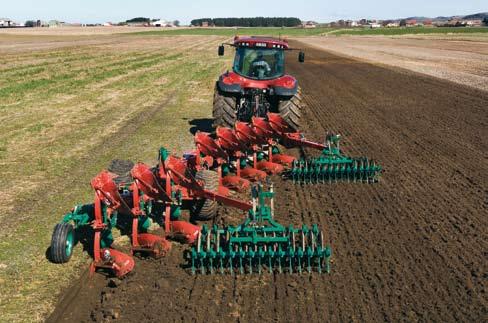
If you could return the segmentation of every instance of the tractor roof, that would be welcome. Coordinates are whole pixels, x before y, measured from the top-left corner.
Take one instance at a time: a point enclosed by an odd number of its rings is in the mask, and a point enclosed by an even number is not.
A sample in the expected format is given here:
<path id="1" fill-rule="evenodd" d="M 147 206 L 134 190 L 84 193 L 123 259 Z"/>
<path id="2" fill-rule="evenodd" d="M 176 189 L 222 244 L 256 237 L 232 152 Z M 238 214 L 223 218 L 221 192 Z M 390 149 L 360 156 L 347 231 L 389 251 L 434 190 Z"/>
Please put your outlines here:
<path id="1" fill-rule="evenodd" d="M 251 36 L 252 37 L 246 36 L 236 36 L 234 39 L 234 45 L 239 46 L 252 47 L 275 48 L 289 49 L 289 45 L 287 41 L 282 39 L 272 38 L 274 37 Z"/>

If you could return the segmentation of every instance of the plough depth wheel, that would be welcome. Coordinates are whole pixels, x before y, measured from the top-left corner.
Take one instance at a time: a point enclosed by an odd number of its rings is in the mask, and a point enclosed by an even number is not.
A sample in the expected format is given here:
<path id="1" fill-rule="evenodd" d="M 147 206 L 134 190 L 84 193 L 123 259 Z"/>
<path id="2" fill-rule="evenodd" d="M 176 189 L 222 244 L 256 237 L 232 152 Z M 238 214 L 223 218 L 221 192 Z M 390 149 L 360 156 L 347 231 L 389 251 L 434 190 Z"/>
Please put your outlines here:
<path id="1" fill-rule="evenodd" d="M 71 257 L 75 240 L 74 230 L 72 224 L 62 222 L 55 225 L 52 237 L 50 249 L 50 260 L 56 263 L 64 263 L 68 262 Z"/>

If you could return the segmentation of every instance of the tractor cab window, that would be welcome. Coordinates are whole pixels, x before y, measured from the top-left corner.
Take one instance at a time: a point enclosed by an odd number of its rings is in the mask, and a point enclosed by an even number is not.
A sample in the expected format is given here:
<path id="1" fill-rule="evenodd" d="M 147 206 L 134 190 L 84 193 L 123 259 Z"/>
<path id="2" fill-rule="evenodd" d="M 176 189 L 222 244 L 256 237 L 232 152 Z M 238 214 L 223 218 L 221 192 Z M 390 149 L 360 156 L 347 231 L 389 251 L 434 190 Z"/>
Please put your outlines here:
<path id="1" fill-rule="evenodd" d="M 245 77 L 262 80 L 280 77 L 284 74 L 284 50 L 279 49 L 253 48 L 241 47 L 237 47 L 233 71 Z"/>

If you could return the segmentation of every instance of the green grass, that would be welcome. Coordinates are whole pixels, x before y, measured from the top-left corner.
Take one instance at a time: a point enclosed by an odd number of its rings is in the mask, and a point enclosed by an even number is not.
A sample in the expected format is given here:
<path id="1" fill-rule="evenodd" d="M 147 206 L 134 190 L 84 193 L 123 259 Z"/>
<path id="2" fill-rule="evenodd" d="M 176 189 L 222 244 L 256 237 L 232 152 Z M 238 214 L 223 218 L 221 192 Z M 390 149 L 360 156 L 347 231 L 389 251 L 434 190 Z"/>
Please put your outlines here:
<path id="1" fill-rule="evenodd" d="M 237 35 L 248 35 L 279 36 L 310 36 L 319 35 L 333 31 L 335 29 L 329 28 L 313 28 L 309 29 L 299 28 L 280 28 L 268 27 L 254 28 L 195 28 L 181 29 L 159 30 L 146 31 L 126 34 L 127 35 L 156 35 L 167 36 L 190 35 L 209 35 L 226 36 L 231 37 Z"/>
<path id="2" fill-rule="evenodd" d="M 215 46 L 226 38 L 216 38 L 203 44 L 197 52 L 188 49 L 195 45 L 193 40 L 178 38 L 170 39 L 138 36 L 124 39 L 121 46 L 107 36 L 107 43 L 96 47 L 81 45 L 43 51 L 32 51 L 31 55 L 5 54 L 5 63 L 0 70 L 0 78 L 7 78 L 9 83 L 0 83 L 0 175 L 2 185 L 0 208 L 0 218 L 3 228 L 0 235 L 0 322 L 26 322 L 41 321 L 53 308 L 58 294 L 86 269 L 90 260 L 79 245 L 69 263 L 61 265 L 52 264 L 45 257 L 53 227 L 73 205 L 92 201 L 93 193 L 89 184 L 91 178 L 106 166 L 111 159 L 117 158 L 154 163 L 159 145 L 164 145 L 173 152 L 179 154 L 194 147 L 189 120 L 210 118 L 213 86 L 216 78 L 230 64 L 231 57 L 219 58 L 214 53 Z"/>
<path id="3" fill-rule="evenodd" d="M 441 27 L 434 27 L 430 28 L 422 27 L 411 27 L 407 28 L 381 28 L 375 29 L 365 28 L 345 29 L 336 31 L 332 34 L 337 36 L 344 35 L 379 35 L 394 36 L 399 35 L 422 34 L 461 34 L 484 33 L 488 33 L 488 27 L 459 28 Z"/>

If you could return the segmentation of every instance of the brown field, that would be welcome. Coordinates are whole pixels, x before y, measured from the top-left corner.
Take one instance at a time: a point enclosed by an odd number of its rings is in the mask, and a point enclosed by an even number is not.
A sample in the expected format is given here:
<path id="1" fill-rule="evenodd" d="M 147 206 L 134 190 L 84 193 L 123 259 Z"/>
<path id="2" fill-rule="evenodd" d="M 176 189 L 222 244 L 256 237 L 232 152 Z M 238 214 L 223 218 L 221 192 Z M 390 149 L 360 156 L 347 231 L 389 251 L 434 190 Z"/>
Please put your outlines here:
<path id="1" fill-rule="evenodd" d="M 44 28 L 10 28 L 0 29 L 0 34 L 7 35 L 26 35 L 49 36 L 64 36 L 68 35 L 75 36 L 79 36 L 88 35 L 92 36 L 117 34 L 118 33 L 131 33 L 152 30 L 169 30 L 172 28 L 158 27 L 140 27 L 118 26 L 113 26 L 109 27 L 66 27 Z"/>
<path id="2" fill-rule="evenodd" d="M 486 257 L 487 199 L 487 115 L 488 93 L 425 76 L 381 67 L 308 48 L 308 63 L 301 65 L 293 62 L 288 70 L 301 80 L 307 107 L 304 113 L 304 133 L 319 140 L 328 129 L 342 133 L 346 139 L 343 147 L 352 155 L 366 155 L 381 161 L 385 169 L 383 180 L 377 185 L 347 184 L 297 186 L 276 178 L 279 221 L 286 224 L 319 223 L 327 232 L 334 251 L 333 272 L 329 275 L 268 274 L 241 276 L 192 276 L 181 267 L 183 247 L 177 245 L 168 257 L 159 261 L 139 260 L 134 274 L 121 281 L 98 278 L 91 282 L 84 279 L 67 292 L 52 317 L 51 321 L 101 321 L 115 318 L 124 322 L 165 320 L 173 322 L 242 322 L 405 321 L 480 322 L 487 316 L 487 264 Z M 221 213 L 221 221 L 235 220 L 235 212 L 226 208 Z"/>
<path id="3" fill-rule="evenodd" d="M 319 223 L 327 233 L 333 249 L 333 266 L 331 275 L 191 276 L 182 266 L 185 246 L 174 244 L 171 254 L 160 261 L 138 259 L 134 273 L 119 282 L 97 275 L 93 280 L 85 277 L 89 258 L 78 246 L 69 264 L 53 265 L 45 257 L 53 225 L 76 203 L 90 201 L 92 194 L 88 181 L 113 158 L 130 159 L 153 163 L 161 144 L 179 154 L 193 147 L 190 128 L 208 130 L 214 81 L 231 64 L 230 50 L 223 60 L 216 56 L 216 45 L 227 38 L 211 36 L 80 35 L 61 30 L 47 35 L 16 35 L 0 32 L 0 171 L 1 187 L 0 216 L 3 226 L 0 237 L 0 321 L 42 321 L 55 309 L 49 321 L 125 321 L 234 321 L 238 322 L 277 321 L 483 321 L 488 315 L 487 291 L 488 165 L 488 91 L 481 90 L 486 79 L 486 46 L 480 43 L 460 44 L 461 49 L 451 40 L 376 40 L 373 47 L 355 38 L 313 38 L 313 45 L 344 55 L 362 54 L 365 62 L 309 47 L 312 39 L 301 39 L 308 61 L 302 66 L 291 57 L 288 72 L 299 77 L 306 102 L 303 131 L 311 139 L 321 140 L 328 129 L 344 135 L 343 147 L 349 155 L 365 155 L 380 161 L 385 169 L 382 181 L 376 185 L 340 184 L 299 187 L 276 177 L 278 219 L 285 224 Z M 239 217 L 231 210 L 222 207 L 219 221 L 228 222 Z M 126 240 L 116 239 L 123 246 Z"/>
<path id="4" fill-rule="evenodd" d="M 397 67 L 432 76 L 460 84 L 488 91 L 488 35 L 467 34 L 469 35 L 411 35 L 391 37 L 375 36 L 318 37 L 311 37 L 301 40 L 312 46 L 339 54 L 390 67 Z"/>

